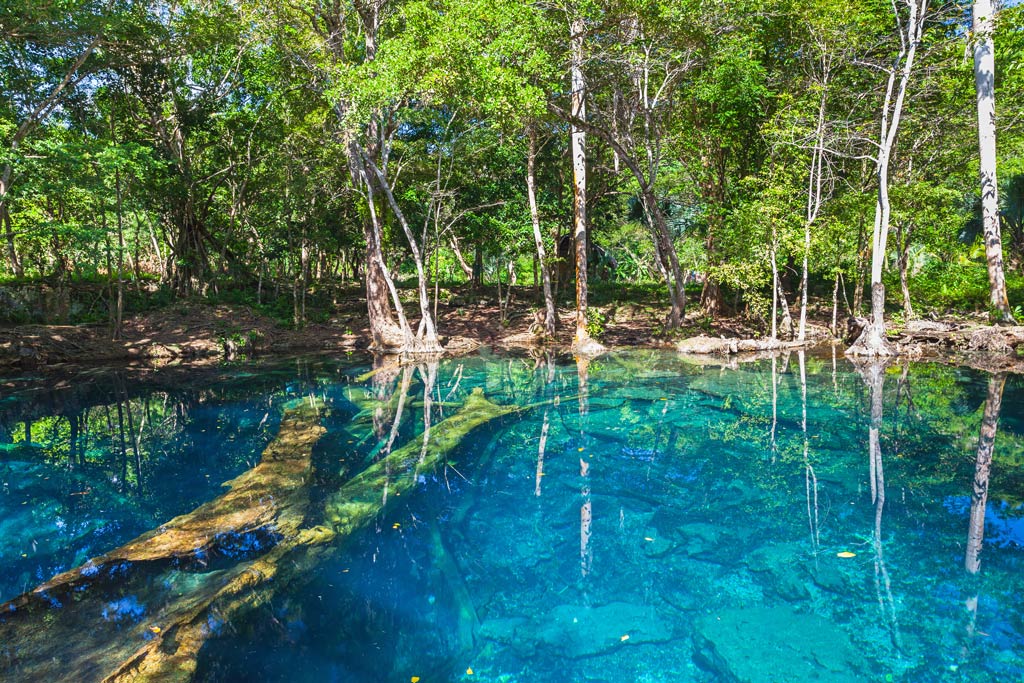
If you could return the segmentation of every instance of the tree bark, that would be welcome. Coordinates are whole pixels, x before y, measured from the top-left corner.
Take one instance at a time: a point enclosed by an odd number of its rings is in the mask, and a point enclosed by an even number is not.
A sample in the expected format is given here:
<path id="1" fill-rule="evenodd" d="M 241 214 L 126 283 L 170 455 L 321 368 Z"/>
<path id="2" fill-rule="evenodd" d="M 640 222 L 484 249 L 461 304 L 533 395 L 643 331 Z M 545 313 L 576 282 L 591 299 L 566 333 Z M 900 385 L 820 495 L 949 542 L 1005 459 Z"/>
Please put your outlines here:
<path id="1" fill-rule="evenodd" d="M 871 247 L 872 318 L 860 336 L 846 352 L 851 355 L 886 356 L 894 354 L 885 339 L 884 318 L 885 291 L 882 278 L 890 221 L 889 178 L 891 156 L 894 148 L 907 90 L 923 28 L 928 0 L 908 0 L 909 13 L 904 24 L 896 15 L 901 44 L 896 64 L 903 63 L 899 71 L 894 67 L 889 69 L 886 93 L 883 102 L 876 170 L 878 189 Z"/>
<path id="2" fill-rule="evenodd" d="M 815 135 L 815 146 L 813 150 L 808 181 L 807 203 L 804 230 L 804 248 L 800 289 L 801 293 L 799 320 L 798 341 L 804 341 L 806 333 L 806 320 L 808 301 L 809 273 L 809 255 L 811 244 L 811 227 L 818 217 L 822 203 L 823 167 L 825 120 L 830 69 L 830 61 L 823 55 L 821 62 L 822 72 L 820 85 L 822 89 L 818 110 Z"/>
<path id="3" fill-rule="evenodd" d="M 417 273 L 418 294 L 421 318 L 420 325 L 423 335 L 417 334 L 418 342 L 415 349 L 411 348 L 405 349 L 409 351 L 432 353 L 443 351 L 438 339 L 435 325 L 430 309 L 429 294 L 427 290 L 427 278 L 422 253 L 418 243 L 397 201 L 383 172 L 364 150 L 364 159 L 366 164 L 376 177 L 378 183 L 401 226 L 409 243 Z"/>
<path id="4" fill-rule="evenodd" d="M 991 0 L 973 0 L 973 22 L 974 44 L 973 48 L 974 76 L 977 104 L 981 196 L 983 232 L 990 289 L 991 316 L 999 322 L 1013 323 L 1014 319 L 1008 303 L 1004 270 L 999 216 L 996 169 L 996 132 L 994 86 L 994 44 L 992 36 L 994 8 Z"/>
<path id="5" fill-rule="evenodd" d="M 574 187 L 574 241 L 576 284 L 576 325 L 573 348 L 584 348 L 593 342 L 587 329 L 588 287 L 588 263 L 586 177 L 586 133 L 580 125 L 573 123 L 571 127 L 571 151 Z M 583 41 L 586 28 L 584 19 L 577 14 L 570 19 L 571 62 L 570 66 L 571 88 L 571 118 L 586 121 L 586 86 L 583 70 Z"/>
<path id="6" fill-rule="evenodd" d="M 535 129 L 531 127 L 528 133 L 527 176 L 527 190 L 537 257 L 536 262 L 540 270 L 542 283 L 545 307 L 544 330 L 545 337 L 553 338 L 556 331 L 557 317 L 551 283 L 550 266 L 547 260 L 541 227 L 539 211 L 536 194 L 536 170 L 537 142 Z"/>
<path id="7" fill-rule="evenodd" d="M 24 276 L 23 268 L 17 253 L 14 238 L 12 223 L 6 199 L 0 200 L 0 218 L 3 222 L 4 228 L 4 233 L 7 247 L 9 264 L 14 275 L 19 278 Z M 0 187 L 0 194 L 4 194 L 4 190 Z"/>

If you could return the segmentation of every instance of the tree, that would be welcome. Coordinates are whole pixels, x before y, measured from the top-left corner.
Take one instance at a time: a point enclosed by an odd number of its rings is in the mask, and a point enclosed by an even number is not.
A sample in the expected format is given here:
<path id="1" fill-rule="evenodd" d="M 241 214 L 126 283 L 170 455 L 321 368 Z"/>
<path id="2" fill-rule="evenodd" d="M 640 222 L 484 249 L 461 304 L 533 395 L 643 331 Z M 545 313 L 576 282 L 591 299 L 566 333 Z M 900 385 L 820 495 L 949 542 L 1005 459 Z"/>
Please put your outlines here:
<path id="1" fill-rule="evenodd" d="M 927 0 L 904 0 L 907 10 L 905 18 L 894 2 L 893 9 L 899 37 L 899 46 L 895 60 L 885 68 L 887 79 L 882 105 L 875 163 L 875 175 L 878 187 L 871 243 L 871 318 L 859 337 L 847 351 L 848 355 L 887 356 L 893 353 L 886 340 L 884 319 L 885 289 L 882 279 L 890 223 L 889 178 L 892 157 L 910 79 L 913 72 L 915 58 L 921 41 L 926 16 Z"/>
<path id="2" fill-rule="evenodd" d="M 993 316 L 1002 322 L 1015 322 L 1008 303 L 1003 262 L 996 175 L 996 140 L 994 58 L 994 44 L 992 34 L 994 22 L 994 8 L 991 0 L 974 0 L 972 8 L 973 22 L 973 47 L 974 77 L 977 103 L 983 233 L 990 290 L 990 300 Z"/>
<path id="3" fill-rule="evenodd" d="M 588 319 L 588 267 L 587 172 L 586 131 L 577 123 L 571 123 L 571 154 L 573 173 L 573 226 L 576 285 L 576 319 L 573 348 L 584 353 L 600 349 L 600 345 L 591 338 L 587 327 Z M 568 12 L 570 49 L 570 117 L 577 122 L 586 120 L 586 81 L 583 69 L 585 60 L 584 51 L 584 41 L 587 30 L 586 20 L 579 8 L 570 8 Z"/>
<path id="4" fill-rule="evenodd" d="M 85 0 L 65 7 L 48 3 L 4 5 L 0 13 L 0 74 L 0 89 L 10 101 L 3 103 L 3 113 L 11 117 L 11 134 L 4 136 L 5 152 L 0 170 L 0 221 L 3 225 L 9 263 L 12 270 L 19 278 L 25 272 L 17 253 L 8 199 L 14 176 L 14 159 L 27 139 L 60 105 L 70 92 L 95 70 L 92 58 L 106 35 L 112 2 L 102 4 Z M 76 18 L 71 31 L 65 29 L 64 18 L 66 11 Z"/>

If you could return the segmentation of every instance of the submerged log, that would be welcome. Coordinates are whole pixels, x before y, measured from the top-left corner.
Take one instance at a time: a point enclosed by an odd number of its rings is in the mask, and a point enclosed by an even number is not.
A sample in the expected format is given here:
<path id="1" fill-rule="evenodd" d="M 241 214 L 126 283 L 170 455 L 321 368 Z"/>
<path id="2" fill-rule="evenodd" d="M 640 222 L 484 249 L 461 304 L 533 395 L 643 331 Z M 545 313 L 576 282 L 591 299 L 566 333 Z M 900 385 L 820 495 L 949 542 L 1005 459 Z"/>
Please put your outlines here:
<path id="1" fill-rule="evenodd" d="M 433 467 L 459 444 L 468 433 L 482 424 L 520 410 L 518 406 L 506 406 L 493 403 L 485 398 L 481 389 L 476 387 L 459 411 L 431 428 L 428 448 L 423 452 L 421 443 L 413 441 L 394 451 L 359 474 L 328 499 L 325 508 L 325 521 L 340 535 L 347 535 L 373 517 L 386 503 L 390 495 L 405 493 L 415 485 L 419 473 Z"/>
<path id="2" fill-rule="evenodd" d="M 279 437 L 266 449 L 261 465 L 231 482 L 232 489 L 222 497 L 74 570 L 53 578 L 35 590 L 0 606 L 0 677 L 5 680 L 146 681 L 188 681 L 195 674 L 199 652 L 208 639 L 217 635 L 237 613 L 265 604 L 278 591 L 309 574 L 309 570 L 339 551 L 339 542 L 378 515 L 391 494 L 407 491 L 416 484 L 418 473 L 439 463 L 474 428 L 522 408 L 492 404 L 477 388 L 459 411 L 432 428 L 426 450 L 418 439 L 404 445 L 345 484 L 328 499 L 323 511 L 328 524 L 309 524 L 309 478 L 312 447 L 323 431 L 313 407 L 298 407 L 286 414 Z M 210 542 L 233 531 L 266 529 L 269 537 L 246 552 Z M 221 561 L 202 567 L 214 554 L 221 554 Z"/>
<path id="3" fill-rule="evenodd" d="M 212 569 L 209 565 L 245 558 L 274 547 L 279 538 L 297 535 L 309 505 L 308 486 L 313 446 L 325 430 L 319 423 L 319 409 L 304 400 L 286 411 L 278 437 L 266 448 L 258 465 L 228 483 L 229 490 L 218 498 L 68 572 L 57 575 L 31 591 L 0 606 L 0 678 L 42 680 L 116 680 L 127 666 L 160 651 L 176 626 L 194 619 L 218 597 L 238 590 L 254 579 L 254 562 L 236 562 L 224 569 Z"/>

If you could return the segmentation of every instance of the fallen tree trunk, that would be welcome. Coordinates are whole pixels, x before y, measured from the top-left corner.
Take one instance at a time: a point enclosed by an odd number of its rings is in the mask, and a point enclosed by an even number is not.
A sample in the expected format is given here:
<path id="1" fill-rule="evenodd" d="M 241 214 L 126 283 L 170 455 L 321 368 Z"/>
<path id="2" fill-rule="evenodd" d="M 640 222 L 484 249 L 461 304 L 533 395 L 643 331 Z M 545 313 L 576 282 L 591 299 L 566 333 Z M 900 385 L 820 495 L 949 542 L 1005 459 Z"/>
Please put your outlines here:
<path id="1" fill-rule="evenodd" d="M 229 492 L 73 570 L 56 576 L 31 591 L 0 606 L 0 677 L 39 680 L 116 680 L 125 666 L 159 651 L 175 625 L 192 620 L 218 596 L 244 586 L 251 578 L 250 567 L 257 562 L 237 562 L 228 568 L 205 571 L 210 565 L 237 558 L 244 559 L 275 546 L 279 538 L 297 536 L 308 507 L 308 487 L 313 446 L 324 432 L 316 406 L 303 400 L 285 412 L 278 437 L 265 449 L 260 464 L 228 483 Z"/>
<path id="2" fill-rule="evenodd" d="M 728 355 L 748 352 L 782 350 L 788 349 L 803 348 L 816 344 L 819 340 L 809 338 L 802 341 L 783 341 L 775 339 L 756 340 L 752 339 L 728 339 L 711 337 L 702 335 L 680 341 L 677 345 L 677 351 L 682 354 L 703 355 Z"/>
<path id="3" fill-rule="evenodd" d="M 324 505 L 325 525 L 303 524 L 309 514 L 308 486 L 312 446 L 323 431 L 312 405 L 286 413 L 279 436 L 266 450 L 261 464 L 232 482 L 232 489 L 222 497 L 72 571 L 55 577 L 35 590 L 0 606 L 0 677 L 12 680 L 136 681 L 188 681 L 194 676 L 201 647 L 239 613 L 266 603 L 278 591 L 307 575 L 309 570 L 340 550 L 339 542 L 381 513 L 390 494 L 406 492 L 416 484 L 418 473 L 441 462 L 472 429 L 521 408 L 491 404 L 477 388 L 458 412 L 433 427 L 426 451 L 418 439 L 398 449 L 343 485 Z M 252 551 L 235 550 L 238 561 L 223 569 L 201 567 L 216 550 L 231 559 L 229 552 L 209 539 L 222 539 L 238 530 L 268 529 L 266 543 Z"/>

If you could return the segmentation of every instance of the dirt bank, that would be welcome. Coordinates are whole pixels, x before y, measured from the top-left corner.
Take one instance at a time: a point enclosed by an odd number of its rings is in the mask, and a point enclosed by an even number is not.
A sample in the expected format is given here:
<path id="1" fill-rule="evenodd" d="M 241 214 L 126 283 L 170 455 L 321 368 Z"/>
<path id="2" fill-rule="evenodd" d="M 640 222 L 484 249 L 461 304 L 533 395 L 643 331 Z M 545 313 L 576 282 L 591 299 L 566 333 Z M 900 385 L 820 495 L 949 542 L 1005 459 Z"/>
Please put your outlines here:
<path id="1" fill-rule="evenodd" d="M 191 304 L 179 303 L 159 311 L 128 317 L 121 340 L 112 340 L 108 325 L 26 325 L 0 328 L 0 368 L 41 367 L 63 364 L 142 362 L 149 364 L 212 362 L 232 357 L 309 352 L 341 352 L 367 349 L 370 341 L 365 319 L 365 304 L 357 298 L 341 303 L 328 322 L 309 324 L 297 330 L 283 326 L 245 306 Z M 601 341 L 610 348 L 656 347 L 693 352 L 692 345 L 717 346 L 702 353 L 732 353 L 763 348 L 765 343 L 757 327 L 739 318 L 723 318 L 713 322 L 692 313 L 683 328 L 669 337 L 662 332 L 663 311 L 655 305 L 631 302 L 597 306 Z M 889 335 L 901 358 L 954 362 L 994 369 L 1024 369 L 1018 348 L 1024 351 L 1024 327 L 992 327 L 977 321 L 945 320 L 941 321 L 915 321 Z M 464 295 L 438 307 L 439 329 L 448 348 L 458 353 L 484 345 L 500 348 L 530 346 L 537 342 L 530 329 L 535 322 L 535 305 L 529 299 L 514 302 L 503 311 L 494 298 L 484 294 Z M 559 310 L 561 325 L 553 344 L 567 348 L 574 332 L 574 310 L 565 308 Z M 831 338 L 822 320 L 811 324 L 808 336 L 817 344 Z"/>

